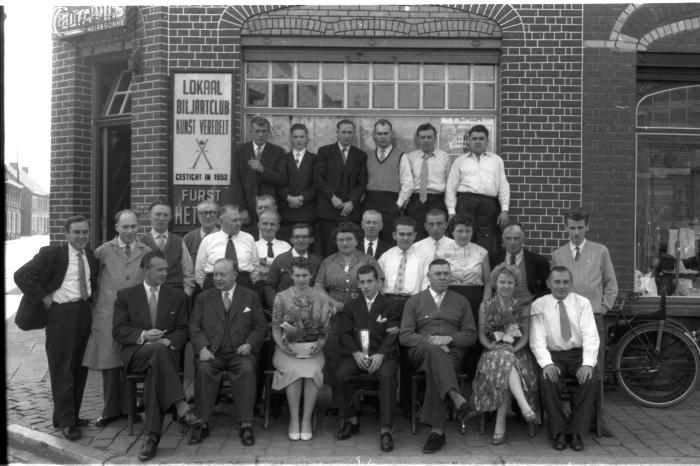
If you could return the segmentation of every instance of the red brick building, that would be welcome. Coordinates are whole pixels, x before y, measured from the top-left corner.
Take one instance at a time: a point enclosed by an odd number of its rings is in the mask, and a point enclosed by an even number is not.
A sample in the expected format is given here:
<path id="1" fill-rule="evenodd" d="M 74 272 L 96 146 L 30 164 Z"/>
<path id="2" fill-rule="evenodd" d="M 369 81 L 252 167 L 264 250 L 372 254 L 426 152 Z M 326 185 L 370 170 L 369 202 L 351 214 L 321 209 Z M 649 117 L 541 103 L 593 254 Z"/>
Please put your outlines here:
<path id="1" fill-rule="evenodd" d="M 671 230 L 696 232 L 687 260 L 697 259 L 700 202 L 700 4 L 516 5 L 467 4 L 446 6 L 399 5 L 325 6 L 168 6 L 104 7 L 88 16 L 104 20 L 99 26 L 85 21 L 86 11 L 57 8 L 53 56 L 51 230 L 53 240 L 62 236 L 61 219 L 79 213 L 94 219 L 94 244 L 113 236 L 111 216 L 120 208 L 129 207 L 141 213 L 156 198 L 168 198 L 176 207 L 176 229 L 186 230 L 193 221 L 192 207 L 202 195 L 216 195 L 224 186 L 189 176 L 201 163 L 231 155 L 216 136 L 235 143 L 246 140 L 246 122 L 257 113 L 273 120 L 273 138 L 284 145 L 290 122 L 303 121 L 310 127 L 312 148 L 334 140 L 334 124 L 340 116 L 352 118 L 359 126 L 356 145 L 369 147 L 372 123 L 381 116 L 392 120 L 400 149 L 412 149 L 412 134 L 418 124 L 429 121 L 439 128 L 440 147 L 457 153 L 464 129 L 480 120 L 492 129 L 491 149 L 503 156 L 512 191 L 511 216 L 525 224 L 529 232 L 528 245 L 547 255 L 565 240 L 561 211 L 579 203 L 593 214 L 590 237 L 609 246 L 622 288 L 631 289 L 634 268 L 645 271 L 653 257 L 673 243 Z M 187 83 L 208 80 L 232 84 L 224 90 L 215 84 L 201 100 L 208 110 L 186 112 Z M 204 113 L 217 123 L 195 140 L 187 137 Z M 194 165 L 181 168 L 180 154 L 195 157 Z"/>

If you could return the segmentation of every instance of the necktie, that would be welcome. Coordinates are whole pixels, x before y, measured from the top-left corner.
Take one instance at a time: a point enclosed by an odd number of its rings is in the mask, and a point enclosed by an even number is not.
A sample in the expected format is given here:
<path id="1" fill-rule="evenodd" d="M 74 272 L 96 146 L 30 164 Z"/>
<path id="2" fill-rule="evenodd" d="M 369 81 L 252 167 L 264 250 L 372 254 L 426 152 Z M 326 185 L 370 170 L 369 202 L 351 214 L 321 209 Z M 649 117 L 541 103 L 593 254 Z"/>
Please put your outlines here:
<path id="1" fill-rule="evenodd" d="M 433 259 L 437 258 L 438 256 L 438 252 L 440 244 L 439 245 L 439 240 L 436 240 L 434 246 L 434 255 Z"/>
<path id="2" fill-rule="evenodd" d="M 225 254 L 225 258 L 230 259 L 235 263 L 237 268 L 238 263 L 236 249 L 233 240 L 232 235 L 229 235 L 226 247 Z"/>
<path id="3" fill-rule="evenodd" d="M 295 152 L 295 162 L 298 169 L 300 166 L 301 159 L 301 155 L 298 151 L 296 154 Z"/>
<path id="4" fill-rule="evenodd" d="M 342 151 L 343 157 L 343 163 L 345 163 L 347 162 L 348 152 L 348 148 L 346 147 L 344 147 Z"/>
<path id="5" fill-rule="evenodd" d="M 157 310 L 157 301 L 156 288 L 151 286 L 149 294 L 148 303 L 152 325 L 155 329 L 156 324 Z"/>
<path id="6" fill-rule="evenodd" d="M 511 265 L 515 266 L 516 262 L 516 258 L 514 254 L 513 256 L 511 253 L 510 258 L 510 265 Z"/>
<path id="7" fill-rule="evenodd" d="M 162 251 L 164 250 L 165 242 L 164 234 L 163 236 L 162 234 L 158 236 L 157 240 L 157 244 L 158 248 Z"/>
<path id="8" fill-rule="evenodd" d="M 421 203 L 425 203 L 427 200 L 428 173 L 428 158 L 431 156 L 428 154 L 424 154 L 423 156 L 421 172 L 420 177 L 420 185 L 419 198 Z"/>
<path id="9" fill-rule="evenodd" d="M 262 146 L 256 146 L 255 151 L 255 156 L 257 160 L 260 160 L 262 152 Z"/>
<path id="10" fill-rule="evenodd" d="M 385 155 L 385 151 L 382 147 L 380 150 L 379 148 L 379 159 L 380 161 L 384 161 Z"/>
<path id="11" fill-rule="evenodd" d="M 566 341 L 570 340 L 572 335 L 570 323 L 564 302 L 560 299 L 558 302 L 559 313 L 560 327 L 560 333 L 563 340 Z"/>
<path id="12" fill-rule="evenodd" d="M 229 296 L 229 292 L 227 291 L 223 293 L 223 297 L 222 298 L 224 307 L 227 312 L 229 311 L 231 304 L 231 300 Z"/>
<path id="13" fill-rule="evenodd" d="M 395 284 L 395 293 L 403 293 L 404 289 L 405 272 L 407 260 L 407 252 L 402 250 L 402 256 L 397 273 L 397 276 Z"/>
<path id="14" fill-rule="evenodd" d="M 435 298 L 436 306 L 439 311 L 444 295 L 444 293 L 442 294 L 437 294 Z"/>
<path id="15" fill-rule="evenodd" d="M 368 241 L 367 254 L 368 255 L 373 256 L 374 254 L 373 246 L 373 242 L 371 240 L 369 243 Z"/>
<path id="16" fill-rule="evenodd" d="M 577 245 L 575 248 L 575 255 L 574 257 L 575 261 L 579 260 L 580 254 L 580 249 Z"/>
<path id="17" fill-rule="evenodd" d="M 83 259 L 84 252 L 82 250 L 77 253 L 78 261 L 79 285 L 81 298 L 85 300 L 89 297 L 87 288 L 87 284 L 85 266 Z"/>
<path id="18" fill-rule="evenodd" d="M 124 250 L 127 257 L 130 257 L 131 253 L 131 249 L 129 245 L 127 244 L 126 243 L 125 249 L 126 250 Z"/>
<path id="19" fill-rule="evenodd" d="M 273 249 L 273 244 L 272 242 L 268 242 L 267 245 L 267 257 L 270 258 L 274 258 L 275 257 Z"/>

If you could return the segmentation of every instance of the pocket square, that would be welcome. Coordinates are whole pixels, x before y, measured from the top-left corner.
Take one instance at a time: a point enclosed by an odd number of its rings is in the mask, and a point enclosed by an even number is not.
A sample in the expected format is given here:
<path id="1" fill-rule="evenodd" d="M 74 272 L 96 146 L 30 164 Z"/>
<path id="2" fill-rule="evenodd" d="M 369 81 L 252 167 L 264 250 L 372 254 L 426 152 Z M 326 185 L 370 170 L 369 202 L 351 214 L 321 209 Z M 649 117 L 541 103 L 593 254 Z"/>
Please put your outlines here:
<path id="1" fill-rule="evenodd" d="M 246 313 L 251 311 L 252 310 L 248 307 L 246 307 L 243 311 L 243 313 Z"/>
<path id="2" fill-rule="evenodd" d="M 382 316 L 383 315 L 379 315 L 376 321 L 379 323 L 383 323 L 387 321 L 387 318 Z"/>

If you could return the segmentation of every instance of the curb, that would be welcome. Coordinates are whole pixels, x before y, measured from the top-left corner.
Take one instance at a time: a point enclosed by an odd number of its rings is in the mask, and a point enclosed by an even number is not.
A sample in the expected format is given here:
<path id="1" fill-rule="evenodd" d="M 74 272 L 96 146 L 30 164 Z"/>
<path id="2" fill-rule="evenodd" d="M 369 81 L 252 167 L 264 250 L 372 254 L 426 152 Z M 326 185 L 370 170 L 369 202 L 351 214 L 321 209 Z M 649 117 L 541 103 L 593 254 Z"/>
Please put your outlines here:
<path id="1" fill-rule="evenodd" d="M 7 433 L 8 445 L 21 449 L 29 450 L 34 453 L 42 455 L 52 462 L 57 463 L 98 464 L 103 464 L 109 461 L 113 456 L 102 451 L 81 445 L 77 443 L 16 424 L 9 424 L 7 427 Z"/>

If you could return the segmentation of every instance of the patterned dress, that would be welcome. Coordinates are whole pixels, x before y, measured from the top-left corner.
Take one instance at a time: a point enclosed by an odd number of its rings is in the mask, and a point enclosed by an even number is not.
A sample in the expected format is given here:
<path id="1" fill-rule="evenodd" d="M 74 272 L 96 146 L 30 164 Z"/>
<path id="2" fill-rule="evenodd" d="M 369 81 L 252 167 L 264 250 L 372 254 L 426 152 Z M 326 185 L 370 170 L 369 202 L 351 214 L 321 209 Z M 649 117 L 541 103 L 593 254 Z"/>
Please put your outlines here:
<path id="1" fill-rule="evenodd" d="M 526 399 L 531 408 L 536 412 L 538 403 L 537 394 L 538 389 L 537 380 L 537 373 L 528 345 L 515 353 L 500 345 L 493 349 L 484 351 L 480 357 L 475 378 L 473 382 L 473 405 L 477 411 L 493 411 L 503 404 L 504 395 L 509 388 L 509 378 L 511 370 L 514 366 L 519 374 Z M 499 335 L 507 326 L 510 321 L 521 327 L 529 324 L 528 320 L 529 306 L 515 307 L 515 299 L 511 299 L 508 305 L 502 307 L 497 297 L 495 297 L 485 304 L 485 330 L 490 342 L 496 342 Z M 518 337 L 511 345 L 517 344 Z"/>

